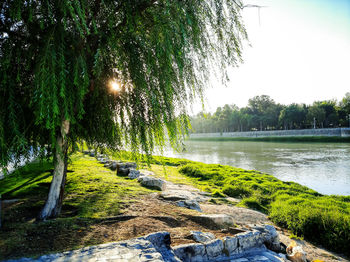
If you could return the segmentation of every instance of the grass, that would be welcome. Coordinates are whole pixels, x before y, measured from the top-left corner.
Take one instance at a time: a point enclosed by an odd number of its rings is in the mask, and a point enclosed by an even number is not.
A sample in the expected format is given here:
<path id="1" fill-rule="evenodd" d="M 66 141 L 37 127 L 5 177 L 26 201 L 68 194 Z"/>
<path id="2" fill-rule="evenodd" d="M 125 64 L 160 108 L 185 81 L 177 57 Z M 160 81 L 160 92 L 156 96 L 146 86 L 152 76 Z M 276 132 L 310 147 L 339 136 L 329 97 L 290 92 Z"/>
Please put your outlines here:
<path id="1" fill-rule="evenodd" d="M 294 182 L 283 182 L 272 176 L 253 170 L 249 171 L 233 167 L 213 164 L 205 164 L 197 162 L 192 162 L 179 167 L 179 172 L 187 176 L 197 179 L 198 183 L 207 184 L 209 191 L 219 195 L 218 190 L 228 196 L 241 198 L 242 200 L 238 205 L 254 209 L 269 214 L 272 221 L 281 226 L 289 229 L 295 234 L 303 237 L 315 243 L 320 244 L 332 250 L 340 252 L 349 255 L 350 237 L 350 196 L 324 196 L 315 191 Z"/>
<path id="2" fill-rule="evenodd" d="M 93 158 L 76 154 L 69 165 L 68 170 L 64 203 L 60 217 L 51 221 L 36 223 L 35 218 L 42 207 L 46 198 L 51 178 L 52 165 L 46 162 L 40 163 L 33 163 L 21 168 L 11 175 L 0 181 L 0 193 L 3 199 L 19 199 L 21 200 L 3 208 L 3 227 L 0 231 L 0 259 L 12 258 L 16 255 L 25 256 L 36 256 L 42 254 L 74 249 L 85 246 L 118 240 L 118 231 L 113 239 L 103 236 L 115 228 L 104 228 L 106 233 L 102 234 L 99 229 L 101 220 L 121 214 L 125 210 L 135 202 L 143 209 L 143 204 L 137 202 L 145 195 L 155 191 L 140 186 L 137 182 L 123 177 L 116 176 L 115 172 L 106 169 Z M 164 178 L 171 182 L 194 186 L 212 194 L 211 202 L 217 204 L 228 204 L 224 197 L 228 196 L 241 199 L 238 205 L 261 211 L 269 215 L 276 224 L 288 229 L 297 236 L 305 238 L 332 250 L 349 255 L 350 237 L 350 196 L 324 196 L 313 190 L 293 182 L 283 182 L 270 175 L 252 170 L 245 170 L 224 165 L 206 164 L 183 159 L 168 158 L 155 156 L 151 159 L 148 168 L 155 172 L 157 176 Z M 131 155 L 125 152 L 123 159 L 130 159 Z M 124 226 L 130 227 L 129 223 Z"/>
<path id="3" fill-rule="evenodd" d="M 250 141 L 273 142 L 308 142 L 323 143 L 327 142 L 342 143 L 350 143 L 350 137 L 343 137 L 315 136 L 272 136 L 270 137 L 215 137 L 189 138 L 189 140 L 194 141 Z"/>
<path id="4" fill-rule="evenodd" d="M 101 219 L 118 215 L 131 203 L 142 196 L 155 191 L 139 186 L 138 182 L 116 176 L 115 172 L 106 169 L 93 158 L 79 155 L 74 155 L 68 169 L 65 196 L 61 214 L 57 219 L 46 222 L 35 223 L 35 218 L 44 204 L 51 180 L 52 165 L 48 162 L 28 164 L 18 170 L 10 176 L 0 181 L 0 193 L 3 199 L 19 199 L 21 200 L 3 209 L 3 226 L 0 231 L 0 260 L 16 255 L 27 256 L 38 255 L 53 252 L 73 249 L 105 242 L 104 237 L 94 233 Z M 18 249 L 22 250 L 19 255 Z"/>

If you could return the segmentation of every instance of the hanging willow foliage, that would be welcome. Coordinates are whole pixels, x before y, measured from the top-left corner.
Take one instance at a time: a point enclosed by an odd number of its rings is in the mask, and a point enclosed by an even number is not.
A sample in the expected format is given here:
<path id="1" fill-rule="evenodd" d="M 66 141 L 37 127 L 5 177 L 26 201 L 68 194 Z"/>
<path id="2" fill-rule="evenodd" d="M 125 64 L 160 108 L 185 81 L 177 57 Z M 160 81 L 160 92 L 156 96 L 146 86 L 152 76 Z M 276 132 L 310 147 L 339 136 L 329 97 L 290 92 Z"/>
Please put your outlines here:
<path id="1" fill-rule="evenodd" d="M 201 96 L 212 68 L 219 68 L 224 80 L 227 66 L 235 65 L 241 61 L 242 40 L 246 38 L 246 33 L 241 21 L 241 2 L 232 0 L 25 0 L 2 0 L 0 7 L 0 160 L 4 167 L 11 158 L 18 158 L 33 150 L 47 150 L 51 152 L 56 146 L 56 137 L 64 119 L 69 120 L 71 125 L 68 140 L 71 145 L 81 139 L 93 145 L 119 149 L 128 144 L 134 152 L 152 153 L 155 145 L 164 145 L 165 137 L 169 137 L 175 147 L 180 137 L 186 133 L 189 125 L 186 110 L 187 105 L 197 95 Z M 108 86 L 109 79 L 117 79 L 122 85 L 120 92 L 112 92 Z"/>

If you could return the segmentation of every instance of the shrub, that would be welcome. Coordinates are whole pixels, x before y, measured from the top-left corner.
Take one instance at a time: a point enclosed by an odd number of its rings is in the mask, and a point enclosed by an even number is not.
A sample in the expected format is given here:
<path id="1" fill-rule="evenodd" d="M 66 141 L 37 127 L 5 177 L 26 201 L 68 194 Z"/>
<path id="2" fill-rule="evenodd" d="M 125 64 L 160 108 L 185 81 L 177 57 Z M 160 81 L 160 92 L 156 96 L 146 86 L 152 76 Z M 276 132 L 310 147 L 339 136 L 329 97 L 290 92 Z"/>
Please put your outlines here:
<path id="1" fill-rule="evenodd" d="M 246 207 L 259 211 L 266 213 L 267 212 L 267 208 L 263 206 L 263 205 L 258 197 L 254 196 L 252 197 L 246 198 L 242 200 L 239 204 L 239 206 L 242 206 Z"/>
<path id="2" fill-rule="evenodd" d="M 215 190 L 212 194 L 213 197 L 217 197 L 224 198 L 225 196 L 221 191 L 217 190 Z"/>
<path id="3" fill-rule="evenodd" d="M 223 187 L 223 193 L 231 197 L 240 197 L 238 198 L 249 197 L 252 193 L 252 191 L 251 190 L 238 185 L 239 186 L 227 185 Z"/>

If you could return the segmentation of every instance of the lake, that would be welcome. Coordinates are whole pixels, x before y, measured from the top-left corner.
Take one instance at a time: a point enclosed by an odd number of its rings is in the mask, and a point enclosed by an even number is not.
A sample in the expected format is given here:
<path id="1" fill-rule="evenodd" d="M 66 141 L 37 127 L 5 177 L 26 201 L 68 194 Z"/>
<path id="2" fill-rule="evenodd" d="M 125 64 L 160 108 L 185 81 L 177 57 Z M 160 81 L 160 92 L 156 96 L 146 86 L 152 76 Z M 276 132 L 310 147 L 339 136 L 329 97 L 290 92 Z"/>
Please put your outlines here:
<path id="1" fill-rule="evenodd" d="M 273 175 L 279 179 L 285 181 L 293 181 L 313 189 L 323 194 L 327 194 L 350 195 L 350 143 L 285 143 L 242 141 L 185 141 L 186 151 L 179 153 L 168 150 L 164 151 L 164 156 L 184 158 L 205 163 L 214 163 L 239 167 L 244 169 L 261 171 Z"/>

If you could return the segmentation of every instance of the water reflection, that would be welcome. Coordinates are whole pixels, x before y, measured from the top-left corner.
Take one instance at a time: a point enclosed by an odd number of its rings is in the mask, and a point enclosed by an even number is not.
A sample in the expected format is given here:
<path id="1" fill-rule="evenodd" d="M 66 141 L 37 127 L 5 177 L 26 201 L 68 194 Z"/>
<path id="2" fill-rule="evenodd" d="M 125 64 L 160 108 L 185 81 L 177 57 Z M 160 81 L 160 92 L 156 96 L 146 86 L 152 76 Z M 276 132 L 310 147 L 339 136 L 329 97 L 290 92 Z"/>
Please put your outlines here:
<path id="1" fill-rule="evenodd" d="M 271 174 L 284 181 L 294 181 L 307 186 L 324 194 L 331 194 L 350 195 L 350 145 L 345 143 L 287 143 L 227 141 L 223 142 L 186 141 L 186 151 L 181 153 L 175 153 L 170 150 L 165 151 L 166 156 L 180 157 L 207 163 L 217 163 L 234 166 L 250 170 L 253 169 Z"/>

